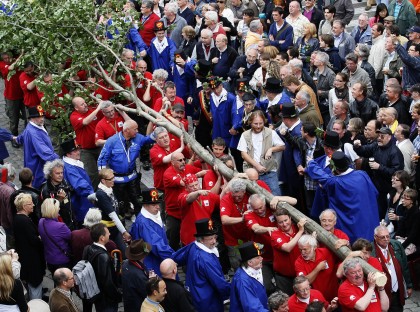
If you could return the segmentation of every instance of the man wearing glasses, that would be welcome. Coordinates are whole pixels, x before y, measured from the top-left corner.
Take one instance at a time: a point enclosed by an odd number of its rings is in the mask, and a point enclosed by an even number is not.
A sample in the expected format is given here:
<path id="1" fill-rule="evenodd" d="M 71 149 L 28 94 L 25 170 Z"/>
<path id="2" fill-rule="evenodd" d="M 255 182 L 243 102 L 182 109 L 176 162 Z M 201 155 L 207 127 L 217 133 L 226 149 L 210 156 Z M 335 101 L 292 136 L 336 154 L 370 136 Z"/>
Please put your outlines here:
<path id="1" fill-rule="evenodd" d="M 77 312 L 79 311 L 72 297 L 71 290 L 74 286 L 74 277 L 72 272 L 67 268 L 59 268 L 54 273 L 53 280 L 57 286 L 51 291 L 49 301 L 50 310 L 53 312 L 58 311 L 62 311 Z"/>
<path id="2" fill-rule="evenodd" d="M 385 226 L 381 225 L 375 228 L 374 233 L 373 249 L 372 256 L 376 257 L 382 265 L 383 271 L 387 277 L 387 282 L 385 286 L 385 291 L 389 298 L 390 302 L 390 306 L 388 311 L 403 311 L 403 307 L 405 303 L 405 298 L 411 297 L 412 291 L 412 284 L 408 266 L 407 259 L 404 248 L 400 242 L 390 238 L 390 234 L 388 230 Z"/>

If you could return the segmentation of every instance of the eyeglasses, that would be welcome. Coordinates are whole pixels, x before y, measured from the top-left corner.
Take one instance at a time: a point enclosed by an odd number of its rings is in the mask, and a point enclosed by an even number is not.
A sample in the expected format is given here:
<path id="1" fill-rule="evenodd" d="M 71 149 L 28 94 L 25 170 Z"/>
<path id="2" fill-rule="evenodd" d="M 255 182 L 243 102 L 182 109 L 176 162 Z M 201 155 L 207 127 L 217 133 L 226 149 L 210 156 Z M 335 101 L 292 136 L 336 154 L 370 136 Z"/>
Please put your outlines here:
<path id="1" fill-rule="evenodd" d="M 109 178 L 104 178 L 104 180 L 109 181 L 113 181 L 115 177 L 116 176 L 113 176 Z"/>
<path id="2" fill-rule="evenodd" d="M 175 161 L 181 162 L 185 162 L 185 158 L 181 158 L 183 159 L 178 159 Z"/>
<path id="3" fill-rule="evenodd" d="M 303 293 L 308 292 L 311 290 L 311 287 L 309 287 L 299 290 L 295 290 L 299 293 Z"/>
<path id="4" fill-rule="evenodd" d="M 406 196 L 401 197 L 405 200 L 408 200 L 413 201 L 412 198 L 411 198 L 407 196 Z"/>
<path id="5" fill-rule="evenodd" d="M 379 239 L 383 239 L 381 240 L 386 239 L 390 239 L 390 235 L 377 236 L 377 235 L 375 236 Z"/>

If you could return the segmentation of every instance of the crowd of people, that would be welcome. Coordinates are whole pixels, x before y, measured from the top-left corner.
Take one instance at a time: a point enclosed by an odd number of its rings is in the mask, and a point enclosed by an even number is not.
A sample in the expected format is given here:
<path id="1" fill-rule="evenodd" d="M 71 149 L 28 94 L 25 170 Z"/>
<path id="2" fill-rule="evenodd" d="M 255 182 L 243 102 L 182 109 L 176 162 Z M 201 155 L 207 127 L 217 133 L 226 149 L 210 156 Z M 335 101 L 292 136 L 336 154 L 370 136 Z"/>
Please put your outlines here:
<path id="1" fill-rule="evenodd" d="M 5 108 L 11 129 L 0 129 L 0 159 L 5 163 L 0 172 L 0 224 L 7 238 L 0 257 L 0 311 L 28 311 L 27 299 L 45 299 L 53 311 L 79 311 L 72 298 L 75 276 L 72 267 L 83 259 L 91 263 L 100 293 L 94 300 L 83 299 L 83 311 L 115 312 L 122 300 L 125 311 L 224 311 L 230 304 L 229 311 L 401 311 L 414 286 L 407 262 L 420 256 L 420 212 L 418 207 L 420 135 L 420 31 L 417 1 L 400 0 L 378 3 L 368 0 L 366 10 L 377 4 L 375 15 L 359 14 L 358 24 L 347 33 L 346 28 L 355 15 L 351 0 L 338 0 L 329 5 L 321 1 L 258 0 L 178 1 L 134 0 L 123 4 L 124 22 L 130 23 L 125 47 L 119 53 L 119 61 L 106 78 L 82 69 L 72 79 L 101 98 L 96 104 L 75 94 L 66 82 L 57 97 L 67 94 L 73 99 L 69 117 L 75 138 L 63 141 L 50 129 L 55 117 L 37 84 L 52 84 L 54 73 L 38 73 L 36 60 L 20 63 L 21 57 L 6 51 L 1 54 L 0 71 L 5 83 Z M 222 176 L 217 166 L 208 166 L 188 144 L 161 125 L 167 122 L 195 135 L 195 139 L 227 168 L 236 170 L 232 180 Z M 110 81 L 124 88 L 132 86 L 139 100 L 161 115 L 159 125 L 126 110 L 134 104 L 116 98 Z M 304 227 L 312 218 L 334 237 L 335 248 L 348 247 L 352 250 L 343 261 Z M 18 173 L 7 161 L 6 141 L 11 141 L 13 148 L 23 149 L 24 168 Z M 113 24 L 112 11 L 97 18 L 109 41 L 119 34 Z M 264 195 L 248 193 L 246 180 L 274 195 L 269 205 Z M 48 299 L 44 294 L 42 283 L 47 267 L 55 283 Z M 363 260 L 388 277 L 385 285 L 380 284 L 378 274 L 362 272 Z M 153 187 L 144 187 L 140 165 L 145 172 L 153 168 Z M 292 205 L 307 217 L 297 218 L 279 202 Z M 18 133 L 20 118 L 25 122 L 24 132 Z M 179 281 L 179 268 L 185 273 L 185 283 Z M 19 178 L 20 188 L 13 181 Z"/>

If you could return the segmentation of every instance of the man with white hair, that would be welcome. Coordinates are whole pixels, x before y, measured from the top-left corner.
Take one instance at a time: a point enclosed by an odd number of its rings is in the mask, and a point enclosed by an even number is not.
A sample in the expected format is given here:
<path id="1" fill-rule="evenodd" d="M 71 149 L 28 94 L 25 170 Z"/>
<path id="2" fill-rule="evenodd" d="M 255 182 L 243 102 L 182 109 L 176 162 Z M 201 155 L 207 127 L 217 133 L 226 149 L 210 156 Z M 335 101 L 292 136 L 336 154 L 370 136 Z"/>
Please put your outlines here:
<path id="1" fill-rule="evenodd" d="M 177 49 L 180 45 L 183 39 L 182 34 L 182 30 L 187 24 L 186 20 L 178 14 L 178 4 L 174 2 L 170 2 L 165 5 L 164 10 L 164 16 L 160 19 L 162 20 L 165 28 L 170 27 L 172 29 L 167 31 L 167 35 L 175 44 Z"/>
<path id="2" fill-rule="evenodd" d="M 318 114 L 314 106 L 310 102 L 310 96 L 306 91 L 302 90 L 297 92 L 294 102 L 296 108 L 299 114 L 299 118 L 300 118 L 302 122 L 311 122 L 317 126 L 321 126 L 322 122 L 319 118 Z"/>
<path id="3" fill-rule="evenodd" d="M 246 51 L 245 55 L 240 56 L 236 59 L 231 68 L 229 72 L 229 76 L 232 80 L 234 86 L 237 79 L 242 78 L 246 78 L 250 81 L 256 70 L 260 66 L 258 60 L 258 52 L 256 48 L 251 47 Z"/>
<path id="4" fill-rule="evenodd" d="M 238 52 L 235 49 L 228 45 L 228 39 L 226 35 L 218 34 L 215 41 L 216 48 L 211 50 L 209 58 L 213 65 L 212 72 L 214 75 L 222 78 L 227 79 L 230 68 L 238 56 Z"/>
<path id="5" fill-rule="evenodd" d="M 206 28 L 202 29 L 201 33 L 200 40 L 196 45 L 192 52 L 191 59 L 196 60 L 204 59 L 208 61 L 209 59 L 210 61 L 210 54 L 212 50 L 214 50 L 214 46 L 213 34 L 211 30 Z"/>
<path id="6" fill-rule="evenodd" d="M 332 209 L 325 209 L 320 215 L 319 217 L 320 223 L 323 229 L 331 233 L 337 237 L 338 239 L 335 245 L 337 249 L 341 247 L 342 246 L 349 246 L 350 244 L 350 240 L 347 234 L 342 231 L 343 230 L 338 229 L 335 227 L 337 222 L 337 213 Z"/>
<path id="7" fill-rule="evenodd" d="M 287 23 L 291 25 L 293 28 L 293 33 L 294 35 L 293 42 L 296 42 L 297 38 L 302 37 L 304 29 L 304 25 L 310 22 L 307 17 L 304 16 L 301 12 L 301 6 L 299 2 L 297 1 L 291 1 L 289 5 L 289 14 L 285 19 Z"/>
<path id="8" fill-rule="evenodd" d="M 261 40 L 263 32 L 263 26 L 260 20 L 254 20 L 250 22 L 249 26 L 249 30 L 246 37 L 245 44 L 245 52 L 249 47 L 254 46 L 259 44 L 257 43 Z"/>
<path id="9" fill-rule="evenodd" d="M 354 27 L 351 33 L 351 35 L 354 39 L 356 44 L 361 43 L 367 44 L 367 45 L 371 46 L 372 44 L 372 33 L 371 28 L 369 25 L 369 17 L 367 13 L 364 12 L 359 15 L 358 20 L 358 26 Z"/>
<path id="10" fill-rule="evenodd" d="M 222 26 L 219 23 L 219 18 L 217 12 L 213 11 L 207 11 L 205 14 L 205 18 L 204 22 L 207 27 L 212 33 L 213 40 L 215 40 L 217 36 L 217 35 L 222 34 L 226 35 L 226 33 Z"/>

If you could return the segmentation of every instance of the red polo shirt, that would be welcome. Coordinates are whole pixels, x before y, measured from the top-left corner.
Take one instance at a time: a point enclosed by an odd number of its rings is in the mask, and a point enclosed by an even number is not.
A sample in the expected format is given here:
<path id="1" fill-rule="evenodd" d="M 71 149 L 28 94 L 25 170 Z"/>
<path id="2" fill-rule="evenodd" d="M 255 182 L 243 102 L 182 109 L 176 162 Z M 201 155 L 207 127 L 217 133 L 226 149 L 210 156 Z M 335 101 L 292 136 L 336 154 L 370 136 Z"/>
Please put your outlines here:
<path id="1" fill-rule="evenodd" d="M 171 162 L 163 163 L 163 158 L 171 153 L 176 150 L 175 144 L 171 139 L 169 147 L 169 151 L 155 143 L 150 150 L 150 158 L 151 162 L 154 172 L 154 187 L 161 190 L 164 190 L 164 185 L 163 178 L 165 170 L 171 166 Z"/>
<path id="2" fill-rule="evenodd" d="M 299 300 L 296 294 L 293 294 L 289 299 L 288 301 L 289 311 L 294 312 L 305 312 L 307 305 L 306 303 Z M 309 303 L 316 301 L 320 301 L 324 303 L 325 308 L 327 308 L 329 304 L 326 300 L 321 292 L 317 290 L 311 288 L 310 293 Z"/>
<path id="3" fill-rule="evenodd" d="M 359 287 L 352 284 L 346 279 L 339 287 L 338 296 L 339 302 L 342 308 L 342 312 L 348 312 L 359 311 L 354 308 L 357 301 L 363 297 L 366 292 L 368 288 L 368 284 L 365 280 L 364 285 L 364 291 Z M 381 307 L 379 294 L 376 288 L 373 294 L 369 306 L 363 311 L 368 312 L 381 312 Z"/>
<path id="4" fill-rule="evenodd" d="M 295 263 L 296 259 L 300 256 L 300 251 L 297 243 L 290 253 L 285 251 L 281 249 L 284 244 L 288 243 L 295 237 L 298 232 L 298 227 L 294 224 L 292 224 L 293 233 L 290 235 L 280 230 L 272 232 L 271 237 L 271 245 L 273 249 L 273 253 L 274 259 L 273 265 L 274 271 L 284 276 L 292 277 L 296 277 L 295 270 Z"/>
<path id="5" fill-rule="evenodd" d="M 91 114 L 95 110 L 90 107 L 86 113 L 82 114 L 76 111 L 73 111 L 70 116 L 70 121 L 74 130 L 75 130 L 77 143 L 84 149 L 89 149 L 96 148 L 95 141 L 95 130 L 96 126 L 99 121 L 103 116 L 100 111 L 94 118 L 91 123 L 87 125 L 83 125 L 83 120 Z"/>
<path id="6" fill-rule="evenodd" d="M 157 112 L 159 112 L 161 109 L 163 104 L 162 101 L 162 97 L 159 97 L 154 104 L 153 109 Z M 185 105 L 183 99 L 177 96 L 176 96 L 174 101 L 171 101 L 171 106 L 173 106 L 175 104 L 180 104 L 184 106 L 185 108 Z M 171 109 L 169 108 L 168 107 L 167 113 L 170 114 Z"/>
<path id="7" fill-rule="evenodd" d="M 170 132 L 168 133 L 171 140 L 172 142 L 172 139 L 175 143 L 176 149 L 180 147 L 181 146 L 181 142 L 180 137 L 179 137 L 175 135 Z M 180 121 L 183 124 L 185 131 L 189 132 L 188 131 L 188 120 L 184 118 Z"/>
<path id="8" fill-rule="evenodd" d="M 336 228 L 334 228 L 333 234 L 339 239 L 343 239 L 345 240 L 350 241 L 350 240 L 347 234 L 340 230 Z M 326 248 L 327 248 L 326 245 L 320 242 L 319 243 L 319 247 Z"/>
<path id="9" fill-rule="evenodd" d="M 312 283 L 312 287 L 322 292 L 322 293 L 329 302 L 335 297 L 337 296 L 338 284 L 338 279 L 336 276 L 336 264 L 335 259 L 333 255 L 328 249 L 324 248 L 317 248 L 315 252 L 315 261 L 306 260 L 300 255 L 297 259 L 295 263 L 295 271 L 297 276 L 302 275 L 306 276 L 311 273 L 320 262 L 326 260 L 328 264 L 328 269 L 322 270 L 319 273 L 316 278 Z"/>
<path id="10" fill-rule="evenodd" d="M 40 104 L 40 100 L 37 93 L 36 86 L 33 90 L 28 90 L 27 85 L 36 79 L 36 77 L 27 75 L 25 72 L 22 72 L 19 77 L 20 86 L 23 92 L 23 98 L 25 106 L 29 107 L 33 107 L 38 105 Z"/>
<path id="11" fill-rule="evenodd" d="M 248 204 L 249 194 L 245 194 L 243 199 L 239 204 L 234 203 L 231 191 L 222 197 L 220 205 L 220 213 L 221 217 L 226 216 L 235 218 L 242 217 L 243 212 L 248 211 Z M 223 225 L 223 230 L 225 242 L 226 246 L 238 246 L 238 240 L 245 242 L 249 241 L 251 237 L 251 232 L 248 230 L 243 222 L 235 224 L 229 225 Z"/>
<path id="12" fill-rule="evenodd" d="M 15 74 L 10 77 L 10 79 L 7 79 L 9 71 L 9 64 L 5 64 L 7 63 L 1 61 L 0 64 L 0 72 L 4 80 L 5 87 L 4 91 L 4 95 L 5 99 L 12 100 L 18 100 L 23 99 L 23 92 L 20 86 L 20 82 L 19 78 L 22 72 L 23 71 L 17 70 L 16 70 Z"/>
<path id="13" fill-rule="evenodd" d="M 187 203 L 186 198 L 189 193 L 185 191 L 178 196 L 178 204 L 181 208 L 182 214 L 182 219 L 181 223 L 180 232 L 181 241 L 183 245 L 187 245 L 195 240 L 194 234 L 196 233 L 196 228 L 190 225 L 194 224 L 198 220 L 205 218 L 211 218 L 214 209 L 218 208 L 220 203 L 220 197 L 216 194 L 210 193 L 207 195 L 201 195 L 192 203 Z"/>
<path id="14" fill-rule="evenodd" d="M 117 133 L 123 130 L 124 119 L 123 118 L 118 112 L 115 112 L 115 116 L 111 121 L 104 117 L 97 124 L 95 128 L 95 142 L 100 139 L 105 140 Z"/>
<path id="15" fill-rule="evenodd" d="M 164 173 L 163 177 L 165 197 L 165 203 L 167 215 L 169 215 L 180 220 L 182 215 L 181 210 L 178 204 L 178 198 L 179 194 L 185 190 L 185 187 L 180 185 L 181 180 L 188 175 L 197 173 L 202 170 L 191 165 L 185 164 L 185 170 L 181 172 L 176 171 L 174 167 L 170 166 Z"/>
<path id="16" fill-rule="evenodd" d="M 251 232 L 251 238 L 253 241 L 264 245 L 264 252 L 262 255 L 264 261 L 273 261 L 273 251 L 271 245 L 271 238 L 269 233 L 259 234 L 255 234 L 252 230 L 252 226 L 256 224 L 266 227 L 276 227 L 276 221 L 274 216 L 268 207 L 264 216 L 260 216 L 253 212 L 251 212 L 245 215 L 244 220 L 246 226 Z"/>
<path id="17" fill-rule="evenodd" d="M 146 90 L 146 85 L 144 80 L 143 79 L 137 83 L 136 90 L 137 97 L 147 105 L 147 106 L 152 107 L 154 107 L 150 105 L 151 103 L 151 101 L 147 101 L 147 102 L 143 100 L 144 94 Z M 147 79 L 152 80 L 153 78 L 152 74 L 149 72 L 145 72 L 144 77 Z M 150 81 L 149 82 L 150 84 Z M 150 91 L 151 93 L 151 90 Z"/>

